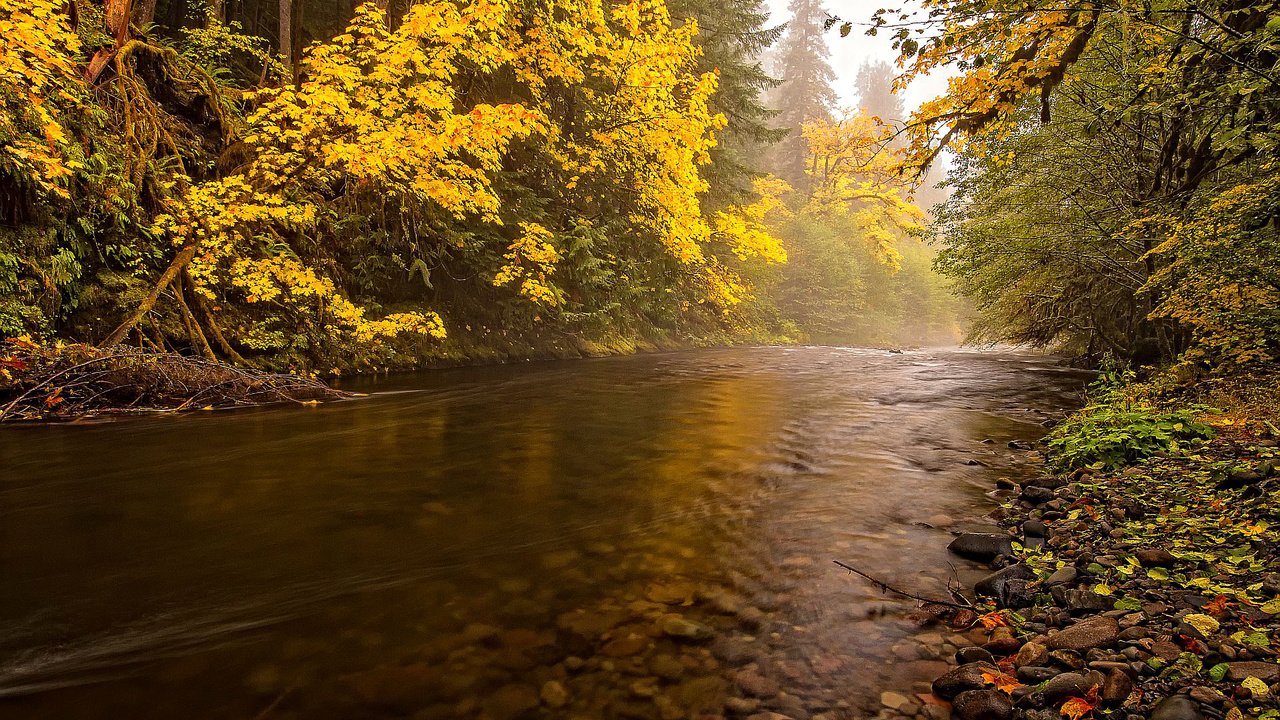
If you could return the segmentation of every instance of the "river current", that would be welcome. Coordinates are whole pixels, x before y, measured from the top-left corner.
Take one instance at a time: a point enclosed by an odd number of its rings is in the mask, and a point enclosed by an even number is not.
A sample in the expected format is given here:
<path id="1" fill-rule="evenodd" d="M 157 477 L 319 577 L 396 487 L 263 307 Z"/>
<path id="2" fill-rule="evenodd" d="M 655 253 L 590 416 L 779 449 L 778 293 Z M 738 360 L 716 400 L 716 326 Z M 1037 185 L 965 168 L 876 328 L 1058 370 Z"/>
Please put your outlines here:
<path id="1" fill-rule="evenodd" d="M 1006 351 L 925 350 L 902 353 L 835 347 L 764 347 L 438 371 L 358 383 L 366 398 L 311 407 L 287 407 L 0 430 L 0 718 L 96 719 L 255 718 L 728 718 L 768 709 L 790 717 L 859 718 L 878 711 L 881 691 L 930 678 L 953 646 L 949 633 L 913 622 L 914 601 L 886 594 L 831 562 L 838 559 L 919 594 L 945 596 L 947 581 L 971 581 L 979 570 L 945 552 L 949 531 L 990 511 L 995 480 L 1031 471 L 1027 453 L 1008 449 L 1009 440 L 1037 440 L 1047 419 L 1076 404 L 1083 377 L 1043 356 Z"/>

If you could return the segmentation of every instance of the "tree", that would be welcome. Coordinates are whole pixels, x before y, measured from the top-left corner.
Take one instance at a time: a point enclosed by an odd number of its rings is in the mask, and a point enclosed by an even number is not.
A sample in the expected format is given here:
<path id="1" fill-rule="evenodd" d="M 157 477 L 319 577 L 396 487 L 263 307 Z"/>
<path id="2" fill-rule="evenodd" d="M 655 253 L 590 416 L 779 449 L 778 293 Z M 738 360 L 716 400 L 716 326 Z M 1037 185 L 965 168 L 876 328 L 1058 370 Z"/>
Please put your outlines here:
<path id="1" fill-rule="evenodd" d="M 774 147 L 771 164 L 773 172 L 799 188 L 806 182 L 805 167 L 807 149 L 801 128 L 806 122 L 830 119 L 836 103 L 836 97 L 831 85 L 835 75 L 828 62 L 829 51 L 824 38 L 824 25 L 828 17 L 819 0 L 792 0 L 789 7 L 791 17 L 778 49 L 778 62 L 781 84 L 770 94 L 770 103 L 777 111 L 777 125 L 789 134 Z"/>
<path id="2" fill-rule="evenodd" d="M 894 92 L 895 73 L 892 65 L 883 61 L 867 62 L 859 68 L 855 81 L 855 86 L 858 93 L 858 106 L 864 112 L 884 124 L 898 126 L 905 123 L 907 115 L 902 99 Z"/>
<path id="3" fill-rule="evenodd" d="M 752 179 L 761 169 L 760 155 L 765 148 L 780 139 L 786 133 L 769 125 L 774 113 L 764 102 L 763 94 L 779 83 L 762 68 L 761 55 L 779 39 L 784 26 L 766 26 L 769 16 L 761 0 L 730 0 L 724 3 L 705 0 L 677 0 L 669 3 L 673 17 L 694 19 L 700 31 L 695 41 L 702 51 L 698 67 L 700 72 L 716 72 L 719 79 L 716 93 L 708 100 L 712 111 L 726 116 L 726 126 L 721 132 L 707 169 L 709 189 L 707 203 L 713 210 L 741 200 L 752 191 Z"/>

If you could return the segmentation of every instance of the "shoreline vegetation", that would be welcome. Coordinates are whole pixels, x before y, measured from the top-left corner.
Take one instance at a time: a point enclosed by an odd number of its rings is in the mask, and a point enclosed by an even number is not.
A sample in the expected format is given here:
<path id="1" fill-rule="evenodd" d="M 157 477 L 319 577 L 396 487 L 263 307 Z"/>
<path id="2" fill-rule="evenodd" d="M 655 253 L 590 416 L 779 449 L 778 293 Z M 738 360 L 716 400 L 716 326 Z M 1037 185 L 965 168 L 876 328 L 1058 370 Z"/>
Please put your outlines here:
<path id="1" fill-rule="evenodd" d="M 1173 720 L 1280 718 L 1280 665 L 1276 648 L 1280 635 L 1280 552 L 1274 528 L 1280 520 L 1280 416 L 1280 386 L 1274 371 L 1207 383 L 1194 390 L 1166 390 L 1168 374 L 1140 384 L 1128 373 L 1111 372 L 1091 388 L 1088 405 L 1056 426 L 1043 441 L 1040 471 L 1018 482 L 1003 479 L 996 494 L 1004 503 L 987 517 L 999 526 L 988 532 L 959 533 L 948 547 L 954 554 L 990 565 L 992 572 L 963 594 L 973 609 L 940 609 L 965 645 L 948 662 L 953 666 L 913 696 L 886 690 L 880 717 L 973 720 L 1079 720 L 1086 717 Z M 1016 441 L 1012 449 L 1031 449 Z"/>

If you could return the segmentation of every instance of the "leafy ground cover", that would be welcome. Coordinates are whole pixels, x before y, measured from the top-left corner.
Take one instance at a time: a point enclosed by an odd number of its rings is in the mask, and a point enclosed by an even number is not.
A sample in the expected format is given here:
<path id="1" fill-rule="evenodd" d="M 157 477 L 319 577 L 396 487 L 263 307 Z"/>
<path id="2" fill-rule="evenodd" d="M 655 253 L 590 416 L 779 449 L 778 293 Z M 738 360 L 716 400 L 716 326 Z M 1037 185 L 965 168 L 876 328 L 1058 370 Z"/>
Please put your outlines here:
<path id="1" fill-rule="evenodd" d="M 933 701 L 923 707 L 937 716 L 941 707 L 960 719 L 1155 718 L 1162 720 L 1280 718 L 1280 550 L 1274 528 L 1280 527 L 1280 435 L 1275 420 L 1277 388 L 1274 374 L 1205 385 L 1179 395 L 1163 391 L 1159 383 L 1138 385 L 1129 378 L 1099 392 L 1086 410 L 1062 423 L 1049 438 L 1046 470 L 1011 489 L 997 517 L 1012 532 L 1013 557 L 993 552 L 993 573 L 976 585 L 976 593 L 989 612 L 978 619 L 989 629 L 982 647 L 962 649 L 953 668 L 933 683 Z"/>

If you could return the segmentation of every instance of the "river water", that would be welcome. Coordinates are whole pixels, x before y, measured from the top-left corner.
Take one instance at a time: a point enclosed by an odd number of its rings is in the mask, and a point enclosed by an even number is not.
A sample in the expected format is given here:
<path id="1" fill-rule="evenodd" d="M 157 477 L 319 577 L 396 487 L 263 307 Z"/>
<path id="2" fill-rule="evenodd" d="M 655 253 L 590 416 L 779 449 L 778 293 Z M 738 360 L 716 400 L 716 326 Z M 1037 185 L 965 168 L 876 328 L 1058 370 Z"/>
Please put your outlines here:
<path id="1" fill-rule="evenodd" d="M 943 595 L 948 579 L 972 580 L 977 568 L 946 554 L 947 523 L 977 519 L 996 504 L 988 494 L 998 477 L 1028 472 L 1026 454 L 1006 449 L 1008 440 L 1038 438 L 1042 421 L 1074 403 L 1083 378 L 1032 354 L 799 347 L 722 349 L 620 358 L 449 370 L 362 384 L 371 397 L 349 402 L 54 427 L 15 427 L 0 431 L 0 718 L 84 718 L 667 718 L 732 716 L 760 708 L 795 717 L 859 717 L 878 708 L 881 689 L 904 688 L 937 672 L 953 638 L 909 619 L 914 606 L 831 564 L 836 558 L 922 594 Z"/>

